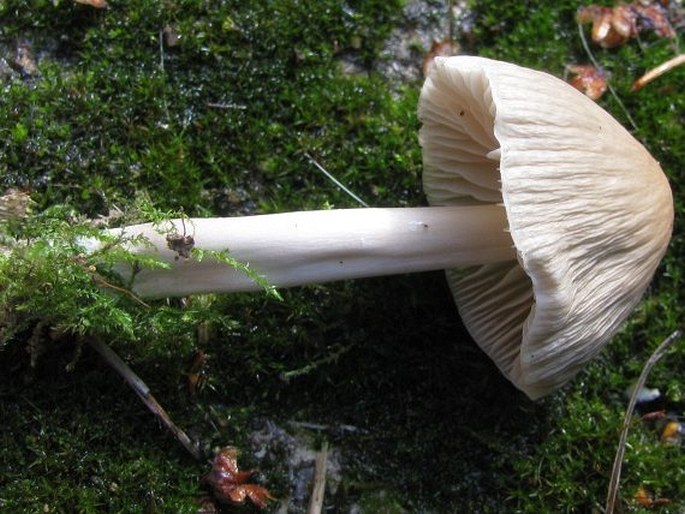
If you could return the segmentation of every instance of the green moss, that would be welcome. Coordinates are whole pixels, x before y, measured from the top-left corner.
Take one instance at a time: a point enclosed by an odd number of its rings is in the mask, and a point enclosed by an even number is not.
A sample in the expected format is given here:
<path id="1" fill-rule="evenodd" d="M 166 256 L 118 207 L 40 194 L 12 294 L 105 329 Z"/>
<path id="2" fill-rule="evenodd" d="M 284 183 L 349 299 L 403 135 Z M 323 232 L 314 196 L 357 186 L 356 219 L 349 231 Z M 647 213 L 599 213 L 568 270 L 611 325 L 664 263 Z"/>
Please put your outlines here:
<path id="1" fill-rule="evenodd" d="M 580 41 L 577 36 L 574 18 L 579 2 L 572 0 L 565 0 L 552 3 L 542 3 L 533 1 L 513 2 L 473 2 L 473 7 L 477 20 L 474 28 L 475 42 L 474 51 L 483 56 L 512 61 L 525 66 L 547 70 L 559 76 L 563 74 L 564 66 L 573 60 L 580 52 Z"/>
<path id="2" fill-rule="evenodd" d="M 192 505 L 197 494 L 199 477 L 205 468 L 175 451 L 175 441 L 163 432 L 141 404 L 126 389 L 115 374 L 89 356 L 85 356 L 74 375 L 40 366 L 39 378 L 29 387 L 21 383 L 3 385 L 3 400 L 0 404 L 0 412 L 5 420 L 0 436 L 5 464 L 0 484 L 0 504 L 5 512 L 133 512 L 194 512 Z M 63 351 L 61 356 L 50 355 L 64 365 L 67 356 Z M 109 385 L 101 376 L 107 376 Z"/>
<path id="3" fill-rule="evenodd" d="M 380 123 L 390 118 L 388 97 L 377 79 L 340 80 L 335 54 L 349 48 L 351 38 L 362 37 L 358 53 L 368 62 L 383 40 L 393 10 L 393 3 L 364 3 L 346 8 L 326 3 L 246 6 L 243 2 L 220 6 L 210 3 L 170 4 L 166 10 L 156 2 L 138 2 L 102 13 L 87 31 L 73 36 L 77 62 L 59 60 L 57 55 L 40 60 L 41 80 L 13 83 L 3 101 L 12 108 L 3 113 L 16 136 L 3 149 L 8 158 L 3 173 L 6 183 L 22 183 L 33 188 L 47 182 L 51 188 L 49 199 L 80 204 L 87 212 L 100 211 L 138 189 L 148 189 L 162 205 L 183 206 L 189 212 L 221 201 L 221 190 L 237 188 L 248 182 L 250 196 L 283 204 L 322 179 L 300 155 L 305 151 L 321 154 L 321 142 L 343 143 L 341 150 L 352 171 L 340 170 L 341 174 L 355 175 L 354 164 L 361 161 L 366 170 L 382 164 L 379 180 L 396 172 L 398 167 L 365 159 L 368 149 L 377 147 L 374 125 L 365 123 L 367 117 Z M 67 30 L 46 16 L 34 20 L 34 29 Z M 163 46 L 163 28 L 170 27 L 180 38 L 176 47 Z M 401 130 L 389 148 L 405 145 L 414 131 Z M 58 10 L 62 19 L 69 10 L 76 21 L 84 10 L 62 6 L 46 10 Z M 282 176 L 301 176 L 297 188 L 283 187 Z M 17 122 L 26 116 L 30 120 L 25 126 Z M 80 192 L 68 189 L 78 183 Z M 272 161 L 271 168 L 260 165 Z M 10 22 L 21 23 L 7 15 Z"/>
<path id="4" fill-rule="evenodd" d="M 608 94 L 600 102 L 647 144 L 672 180 L 678 216 L 673 244 L 645 301 L 607 350 L 564 391 L 535 405 L 513 390 L 463 331 L 440 272 L 282 291 L 284 301 L 248 294 L 155 303 L 143 314 L 127 299 L 99 296 L 86 269 L 57 248 L 43 248 L 57 271 L 54 277 L 34 276 L 34 289 L 59 285 L 64 304 L 50 304 L 48 296 L 30 298 L 29 312 L 53 312 L 54 319 L 107 339 L 131 364 L 178 423 L 199 439 L 207 456 L 215 446 L 234 444 L 244 449 L 244 467 L 260 466 L 259 478 L 281 499 L 290 492 L 285 459 L 264 468 L 251 450 L 249 434 L 256 421 L 268 419 L 284 427 L 291 419 L 331 427 L 326 436 L 345 461 L 342 483 L 329 502 L 343 512 L 356 502 L 375 512 L 587 512 L 602 505 L 624 408 L 623 390 L 635 379 L 651 350 L 683 320 L 682 164 L 685 154 L 682 116 L 685 98 L 678 93 L 685 69 L 674 70 L 638 93 L 628 92 L 635 77 L 673 54 L 671 43 L 647 35 L 611 52 L 592 48 L 637 128 L 632 128 L 619 102 Z M 29 40 L 41 75 L 5 77 L 0 102 L 0 185 L 27 187 L 39 209 L 65 203 L 92 217 L 115 206 L 130 207 L 137 192 L 145 192 L 160 209 L 183 209 L 187 214 L 220 215 L 357 205 L 310 164 L 308 153 L 371 205 L 415 205 L 423 203 L 415 110 L 419 84 L 390 85 L 374 68 L 387 35 L 402 22 L 403 1 L 279 2 L 164 1 L 114 2 L 102 12 L 71 2 L 0 2 L 2 56 L 11 61 L 18 38 Z M 87 346 L 72 373 L 64 371 L 78 349 L 73 337 L 56 338 L 32 369 L 25 348 L 40 317 L 32 317 L 8 339 L 0 355 L 0 446 L 6 472 L 0 475 L 0 510 L 33 513 L 47 505 L 51 512 L 195 512 L 208 462 L 195 463 Z M 474 29 L 464 45 L 473 53 L 514 61 L 562 75 L 567 62 L 587 62 L 573 17 L 579 4 L 569 0 L 542 5 L 538 2 L 474 1 Z M 681 449 L 662 445 L 653 426 L 636 422 L 631 433 L 620 497 L 627 506 L 639 485 L 675 501 L 671 510 L 681 509 L 685 481 Z M 678 348 L 654 369 L 649 385 L 668 392 L 672 407 L 681 414 L 683 354 Z M 208 355 L 206 388 L 194 399 L 185 386 L 187 362 L 198 345 Z M 341 63 L 351 56 L 370 72 L 347 75 Z M 7 265 L 5 281 L 22 270 Z"/>

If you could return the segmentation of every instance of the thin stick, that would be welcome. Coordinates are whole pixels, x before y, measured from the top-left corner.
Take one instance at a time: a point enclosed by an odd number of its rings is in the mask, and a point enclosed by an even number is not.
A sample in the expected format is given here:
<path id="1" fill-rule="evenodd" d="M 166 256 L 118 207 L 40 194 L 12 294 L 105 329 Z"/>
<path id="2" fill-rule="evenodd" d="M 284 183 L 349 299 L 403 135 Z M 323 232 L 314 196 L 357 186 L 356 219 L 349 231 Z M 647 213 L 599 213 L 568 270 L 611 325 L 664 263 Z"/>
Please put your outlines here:
<path id="1" fill-rule="evenodd" d="M 622 429 L 612 471 L 607 497 L 605 510 L 606 514 L 613 514 L 617 500 L 621 470 L 626 445 L 627 437 L 633 414 L 636 405 L 639 392 L 644 386 L 650 372 L 653 367 L 673 344 L 681 338 L 681 330 L 676 330 L 665 339 L 656 349 L 645 364 L 639 377 L 635 384 L 625 415 Z"/>
<path id="2" fill-rule="evenodd" d="M 632 84 L 631 91 L 636 91 L 640 89 L 650 82 L 677 66 L 685 64 L 685 53 L 673 58 L 650 70 Z"/>
<path id="3" fill-rule="evenodd" d="M 304 154 L 311 163 L 328 178 L 342 190 L 364 207 L 371 207 L 365 202 L 358 196 L 350 190 L 337 179 L 330 173 L 312 157 L 309 153 L 305 152 Z"/>
<path id="4" fill-rule="evenodd" d="M 174 435 L 189 453 L 195 458 L 200 460 L 201 456 L 198 447 L 194 444 L 186 433 L 174 423 L 163 408 L 152 395 L 149 388 L 111 348 L 104 343 L 95 339 L 87 341 L 95 351 L 96 350 L 113 369 L 119 373 L 150 410 Z"/>
<path id="5" fill-rule="evenodd" d="M 244 105 L 231 103 L 208 102 L 204 105 L 211 108 L 223 109 L 230 110 L 228 109 L 246 110 L 248 106 Z"/>
<path id="6" fill-rule="evenodd" d="M 325 440 L 320 451 L 317 455 L 315 463 L 315 470 L 311 496 L 307 511 L 307 514 L 322 514 L 325 493 L 326 477 L 328 444 Z"/>
<path id="7" fill-rule="evenodd" d="M 280 379 L 286 382 L 294 378 L 311 373 L 321 366 L 335 362 L 339 358 L 353 348 L 354 344 L 348 344 L 350 345 L 342 346 L 330 354 L 320 359 L 311 362 L 301 368 L 293 370 L 282 372 L 279 376 Z"/>
<path id="8" fill-rule="evenodd" d="M 93 273 L 92 276 L 95 282 L 97 282 L 100 286 L 111 289 L 123 295 L 128 296 L 144 308 L 149 309 L 150 305 L 145 302 L 140 298 L 128 289 L 116 286 L 107 281 L 100 275 L 96 273 Z"/>

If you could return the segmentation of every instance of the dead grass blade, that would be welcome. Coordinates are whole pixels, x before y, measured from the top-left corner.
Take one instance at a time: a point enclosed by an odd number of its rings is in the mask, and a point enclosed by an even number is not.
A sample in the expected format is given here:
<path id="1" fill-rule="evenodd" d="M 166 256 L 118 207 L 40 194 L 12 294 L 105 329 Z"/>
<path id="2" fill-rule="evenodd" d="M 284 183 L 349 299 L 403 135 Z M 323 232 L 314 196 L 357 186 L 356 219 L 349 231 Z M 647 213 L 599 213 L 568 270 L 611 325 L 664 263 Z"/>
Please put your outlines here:
<path id="1" fill-rule="evenodd" d="M 617 450 L 613 465 L 607 496 L 605 510 L 606 514 L 613 514 L 616 506 L 621 471 L 628 433 L 639 392 L 645 385 L 647 378 L 653 367 L 663 356 L 668 349 L 676 342 L 680 340 L 682 334 L 680 330 L 676 330 L 665 339 L 655 350 L 645 364 L 639 377 L 634 386 L 625 415 Z"/>

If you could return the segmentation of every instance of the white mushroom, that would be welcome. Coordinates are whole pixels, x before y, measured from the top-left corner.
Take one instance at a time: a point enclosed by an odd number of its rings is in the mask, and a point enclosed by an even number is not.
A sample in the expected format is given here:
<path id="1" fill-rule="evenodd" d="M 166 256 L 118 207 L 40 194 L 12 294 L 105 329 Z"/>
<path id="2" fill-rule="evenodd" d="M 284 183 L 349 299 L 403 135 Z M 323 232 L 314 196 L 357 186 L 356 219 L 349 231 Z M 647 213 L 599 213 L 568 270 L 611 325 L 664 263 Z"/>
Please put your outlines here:
<path id="1" fill-rule="evenodd" d="M 476 57 L 437 58 L 421 94 L 419 112 L 424 160 L 424 186 L 432 208 L 358 209 L 288 213 L 248 217 L 186 220 L 185 227 L 199 249 L 227 250 L 273 284 L 283 287 L 316 282 L 445 268 L 459 309 L 471 335 L 516 386 L 535 399 L 565 384 L 607 342 L 638 303 L 669 243 L 674 212 L 669 185 L 657 162 L 619 123 L 576 89 L 550 75 L 509 64 Z M 167 247 L 166 237 L 149 224 L 124 228 L 128 234 L 144 234 L 153 245 L 134 248 L 137 252 L 154 252 L 172 264 L 170 270 L 144 269 L 134 277 L 134 292 L 151 297 L 259 289 L 246 275 L 216 262 L 184 260 Z M 181 234 L 185 228 L 176 220 L 175 230 Z"/>
<path id="2" fill-rule="evenodd" d="M 595 356 L 636 306 L 666 250 L 672 230 L 673 206 L 670 187 L 658 163 L 618 122 L 581 93 L 548 74 L 482 58 L 458 57 L 438 61 L 422 92 L 419 113 L 423 125 L 420 136 L 424 158 L 424 187 L 431 205 L 469 205 L 502 201 L 506 209 L 511 234 L 517 250 L 518 261 L 447 272 L 452 291 L 468 331 L 510 380 L 534 399 L 544 395 L 567 383 L 585 362 Z"/>

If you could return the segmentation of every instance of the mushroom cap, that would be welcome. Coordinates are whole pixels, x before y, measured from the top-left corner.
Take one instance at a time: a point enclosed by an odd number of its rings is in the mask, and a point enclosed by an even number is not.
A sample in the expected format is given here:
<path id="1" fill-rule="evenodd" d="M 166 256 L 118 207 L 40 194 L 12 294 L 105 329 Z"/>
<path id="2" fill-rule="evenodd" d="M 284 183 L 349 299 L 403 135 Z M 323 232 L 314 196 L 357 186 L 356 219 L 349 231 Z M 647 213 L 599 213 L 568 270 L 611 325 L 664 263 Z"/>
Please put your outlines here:
<path id="1" fill-rule="evenodd" d="M 670 186 L 658 163 L 614 118 L 574 88 L 549 74 L 502 62 L 477 57 L 461 56 L 437 59 L 422 89 L 419 105 L 420 133 L 424 165 L 424 189 L 432 205 L 504 204 L 518 261 L 446 271 L 453 295 L 467 330 L 511 382 L 533 399 L 552 392 L 570 380 L 586 362 L 595 356 L 638 304 L 669 244 L 673 221 L 673 204 Z"/>

